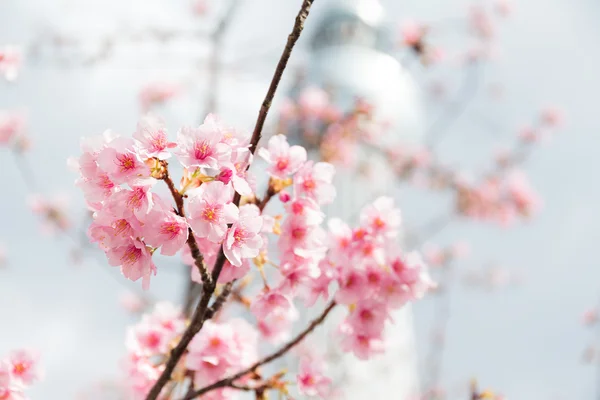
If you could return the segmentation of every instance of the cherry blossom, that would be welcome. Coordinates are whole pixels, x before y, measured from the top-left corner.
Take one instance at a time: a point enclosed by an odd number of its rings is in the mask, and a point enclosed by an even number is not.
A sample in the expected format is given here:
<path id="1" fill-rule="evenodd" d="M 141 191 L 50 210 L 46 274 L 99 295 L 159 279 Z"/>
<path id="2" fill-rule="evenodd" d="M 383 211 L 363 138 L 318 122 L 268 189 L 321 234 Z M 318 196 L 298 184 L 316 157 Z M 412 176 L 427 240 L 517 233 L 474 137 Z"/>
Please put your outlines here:
<path id="1" fill-rule="evenodd" d="M 128 138 L 118 137 L 106 144 L 106 146 L 98 155 L 97 162 L 99 166 L 108 176 L 114 183 L 129 183 L 140 178 L 149 176 L 149 169 L 142 161 L 134 146 L 134 141 Z"/>
<path id="2" fill-rule="evenodd" d="M 332 180 L 336 169 L 331 164 L 322 162 L 314 163 L 308 160 L 304 165 L 296 174 L 294 178 L 294 188 L 298 196 L 304 196 L 312 199 L 321 204 L 327 204 L 332 202 L 335 196 L 335 189 L 332 184 Z"/>
<path id="3" fill-rule="evenodd" d="M 222 128 L 219 123 L 213 115 L 208 115 L 203 124 L 196 128 L 184 127 L 178 133 L 177 138 L 178 148 L 175 152 L 181 163 L 187 168 L 194 167 L 218 169 L 221 164 L 227 161 L 231 154 L 231 147 L 226 144 L 221 142 L 223 138 Z"/>
<path id="4" fill-rule="evenodd" d="M 239 218 L 228 231 L 224 244 L 223 250 L 228 260 L 235 266 L 241 266 L 243 258 L 253 258 L 257 256 L 263 244 L 263 240 L 259 233 L 262 226 L 262 219 L 258 207 L 251 205 L 245 205 L 240 207 L 239 214 Z"/>
<path id="5" fill-rule="evenodd" d="M 19 48 L 15 46 L 5 46 L 0 48 L 0 75 L 3 75 L 6 80 L 10 82 L 15 80 L 18 76 L 19 70 L 21 66 L 22 61 L 22 57 L 21 52 Z"/>
<path id="6" fill-rule="evenodd" d="M 38 381 L 42 378 L 42 373 L 40 369 L 39 358 L 40 358 L 39 354 L 35 351 L 24 349 L 16 350 L 10 353 L 8 360 L 10 366 L 12 378 L 24 385 L 28 386 Z"/>
<path id="7" fill-rule="evenodd" d="M 140 91 L 139 96 L 139 100 L 141 107 L 144 112 L 151 108 L 152 106 L 165 103 L 167 101 L 173 98 L 181 92 L 179 85 L 167 82 L 153 82 L 145 85 Z"/>
<path id="8" fill-rule="evenodd" d="M 259 156 L 263 158 L 269 165 L 267 170 L 272 177 L 283 179 L 299 170 L 307 158 L 306 150 L 300 146 L 292 146 L 290 147 L 285 136 L 280 134 L 274 136 L 269 140 L 268 147 L 259 149 Z"/>
<path id="9" fill-rule="evenodd" d="M 107 255 L 110 266 L 121 266 L 121 271 L 126 278 L 135 281 L 142 278 L 142 287 L 147 290 L 149 288 L 151 275 L 156 275 L 157 270 L 152 258 L 152 252 L 144 243 L 137 239 L 132 238 L 128 242 L 121 246 L 114 248 L 107 249 Z"/>
<path id="10" fill-rule="evenodd" d="M 231 187 L 218 181 L 206 183 L 188 194 L 190 198 L 188 219 L 191 227 L 196 235 L 200 238 L 206 238 L 215 243 L 220 242 L 224 237 L 227 231 L 227 225 L 236 221 L 239 214 L 238 208 L 231 202 L 233 198 L 233 191 Z"/>
<path id="11" fill-rule="evenodd" d="M 176 146 L 176 144 L 168 141 L 166 129 L 163 121 L 157 117 L 149 114 L 140 119 L 133 137 L 136 141 L 139 153 L 146 158 L 155 157 L 162 160 L 170 158 L 172 154 L 167 150 Z"/>
<path id="12" fill-rule="evenodd" d="M 323 374 L 323 363 L 304 356 L 300 361 L 299 371 L 297 377 L 298 391 L 303 395 L 312 397 L 327 398 L 330 392 L 332 380 Z"/>

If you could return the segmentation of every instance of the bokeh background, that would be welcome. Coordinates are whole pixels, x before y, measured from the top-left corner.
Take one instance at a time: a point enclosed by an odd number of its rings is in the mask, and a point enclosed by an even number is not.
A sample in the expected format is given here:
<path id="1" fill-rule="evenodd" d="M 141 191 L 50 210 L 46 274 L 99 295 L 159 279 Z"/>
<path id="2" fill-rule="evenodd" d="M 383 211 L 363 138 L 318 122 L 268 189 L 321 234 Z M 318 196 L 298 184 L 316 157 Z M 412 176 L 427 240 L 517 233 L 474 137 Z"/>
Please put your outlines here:
<path id="1" fill-rule="evenodd" d="M 564 109 L 566 126 L 531 157 L 525 166 L 544 201 L 543 210 L 529 222 L 507 230 L 483 224 L 457 222 L 431 239 L 442 245 L 463 237 L 469 241 L 472 255 L 463 262 L 465 268 L 484 268 L 492 261 L 519 272 L 523 282 L 515 287 L 491 292 L 454 285 L 443 366 L 443 383 L 449 388 L 464 385 L 472 377 L 512 399 L 588 399 L 594 396 L 597 372 L 581 362 L 581 351 L 595 338 L 580 325 L 581 313 L 597 302 L 600 284 L 597 260 L 600 225 L 600 196 L 597 173 L 600 169 L 597 96 L 600 91 L 600 25 L 600 3 L 594 0 L 514 0 L 514 14 L 499 27 L 497 60 L 486 69 L 480 92 L 439 144 L 438 150 L 449 163 L 475 169 L 487 164 L 498 145 L 509 143 L 520 127 L 536 116 L 543 106 L 556 105 Z M 133 131 L 140 112 L 137 95 L 142 84 L 155 80 L 189 81 L 182 97 L 159 111 L 173 132 L 179 125 L 197 123 L 202 113 L 206 66 L 197 62 L 208 56 L 209 48 L 204 44 L 186 40 L 169 45 L 148 44 L 124 46 L 106 60 L 89 66 L 63 61 L 52 51 L 43 50 L 28 59 L 16 84 L 0 86 L 0 109 L 21 109 L 27 114 L 33 147 L 27 156 L 37 178 L 26 186 L 12 154 L 4 148 L 0 153 L 0 169 L 3 182 L 0 199 L 0 240 L 8 248 L 8 265 L 0 271 L 0 355 L 23 345 L 41 349 L 47 377 L 30 392 L 33 399 L 73 398 L 96 381 L 118 376 L 125 327 L 134 320 L 117 303 L 122 289 L 116 269 L 107 274 L 102 259 L 88 258 L 74 266 L 69 253 L 75 244 L 68 238 L 48 238 L 40 230 L 24 199 L 32 189 L 47 194 L 61 192 L 70 195 L 73 214 L 78 222 L 84 215 L 81 198 L 73 186 L 75 176 L 66 168 L 66 158 L 78 154 L 79 137 L 97 134 L 109 127 L 126 135 Z M 43 42 L 50 32 L 65 32 L 96 48 L 99 38 L 120 30 L 159 27 L 211 30 L 211 21 L 193 17 L 188 1 L 0 0 L 0 44 L 29 44 Z M 251 127 L 277 58 L 300 1 L 244 0 L 224 43 L 223 57 L 229 65 L 218 97 L 223 116 L 245 128 Z M 448 42 L 461 40 L 452 27 L 473 2 L 454 0 L 383 0 L 392 25 L 407 19 L 448 22 Z M 161 297 L 179 301 L 183 267 L 169 262 L 153 281 L 152 292 Z M 417 226 L 444 207 L 444 198 L 423 202 L 410 201 L 410 196 L 402 202 L 406 223 Z M 430 342 L 432 303 L 425 301 L 414 309 L 418 353 L 424 355 Z M 460 68 L 444 77 L 450 88 L 459 87 L 462 77 Z M 500 84 L 503 90 L 500 99 L 491 99 L 485 88 Z M 409 68 L 419 82 L 427 82 L 419 65 Z M 436 107 L 428 107 L 425 123 L 436 116 Z M 299 63 L 307 52 L 300 50 L 293 57 Z M 312 17 L 317 17 L 321 6 L 317 0 Z"/>

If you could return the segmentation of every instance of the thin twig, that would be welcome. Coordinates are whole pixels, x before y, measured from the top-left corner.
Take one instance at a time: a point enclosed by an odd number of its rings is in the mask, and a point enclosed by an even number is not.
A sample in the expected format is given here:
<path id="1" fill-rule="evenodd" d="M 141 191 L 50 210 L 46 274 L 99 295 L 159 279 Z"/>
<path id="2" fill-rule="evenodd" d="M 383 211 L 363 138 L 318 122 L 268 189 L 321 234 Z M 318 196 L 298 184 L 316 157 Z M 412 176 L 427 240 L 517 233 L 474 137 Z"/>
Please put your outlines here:
<path id="1" fill-rule="evenodd" d="M 192 339 L 202 328 L 210 299 L 213 294 L 222 269 L 226 260 L 222 244 L 212 272 L 212 281 L 204 285 L 204 291 L 193 316 L 190 324 L 184 333 L 180 341 L 172 351 L 163 371 L 147 396 L 145 400 L 156 400 L 165 385 L 169 382 L 171 375 Z M 296 18 L 292 32 L 288 38 L 287 44 L 281 56 L 265 99 L 262 104 L 257 121 L 250 143 L 250 152 L 254 152 L 261 137 L 263 126 L 276 91 L 294 46 L 303 30 L 304 24 L 314 0 L 304 0 L 301 8 Z M 238 206 L 241 198 L 237 192 L 233 202 Z M 180 193 L 177 190 L 173 191 L 174 185 L 167 182 L 172 192 Z"/>
<path id="2" fill-rule="evenodd" d="M 325 320 L 327 316 L 336 305 L 336 301 L 331 301 L 321 314 L 305 329 L 292 340 L 275 352 L 259 361 L 247 368 L 229 377 L 223 379 L 196 391 L 190 395 L 185 397 L 184 400 L 190 400 L 202 395 L 210 391 L 223 387 L 231 386 L 238 379 L 257 370 L 261 366 L 281 357 L 298 344 L 318 326 Z"/>
<path id="3" fill-rule="evenodd" d="M 200 251 L 196 240 L 192 230 L 188 227 L 188 238 L 187 243 L 189 247 L 196 266 L 200 272 L 203 284 L 211 284 L 211 279 L 204 263 L 204 258 Z M 184 208 L 183 197 L 179 191 L 176 188 L 169 174 L 167 166 L 165 167 L 165 173 L 163 179 L 167 185 L 175 201 L 178 215 L 185 218 L 185 212 Z"/>

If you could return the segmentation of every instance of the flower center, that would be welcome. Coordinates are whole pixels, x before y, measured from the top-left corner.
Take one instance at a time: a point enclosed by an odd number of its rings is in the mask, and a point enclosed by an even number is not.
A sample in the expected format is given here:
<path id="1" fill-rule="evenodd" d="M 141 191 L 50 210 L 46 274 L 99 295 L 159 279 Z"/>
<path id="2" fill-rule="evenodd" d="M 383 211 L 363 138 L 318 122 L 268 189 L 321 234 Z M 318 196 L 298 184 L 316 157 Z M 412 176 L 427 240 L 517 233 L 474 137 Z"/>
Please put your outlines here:
<path id="1" fill-rule="evenodd" d="M 135 163 L 133 158 L 132 155 L 126 154 L 122 154 L 117 156 L 118 161 L 121 168 L 121 172 L 126 172 L 131 170 L 135 168 Z"/>
<path id="2" fill-rule="evenodd" d="M 205 141 L 201 141 L 203 142 L 196 142 L 194 152 L 195 158 L 199 160 L 203 160 L 207 158 L 210 155 L 211 151 L 209 144 Z"/>
<path id="3" fill-rule="evenodd" d="M 284 171 L 287 168 L 289 164 L 289 160 L 286 158 L 280 158 L 277 162 L 276 164 L 276 168 L 280 171 Z"/>

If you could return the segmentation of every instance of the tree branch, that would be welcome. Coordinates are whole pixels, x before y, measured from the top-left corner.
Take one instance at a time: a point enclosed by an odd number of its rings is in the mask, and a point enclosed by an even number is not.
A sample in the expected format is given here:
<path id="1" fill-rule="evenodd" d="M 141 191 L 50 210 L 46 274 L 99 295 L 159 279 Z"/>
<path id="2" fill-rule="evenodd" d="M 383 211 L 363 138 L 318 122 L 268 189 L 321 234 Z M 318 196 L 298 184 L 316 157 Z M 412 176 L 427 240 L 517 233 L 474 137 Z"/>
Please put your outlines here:
<path id="1" fill-rule="evenodd" d="M 336 305 L 336 301 L 331 301 L 321 314 L 314 320 L 300 333 L 292 340 L 275 352 L 268 356 L 258 361 L 246 369 L 239 372 L 229 377 L 223 379 L 201 389 L 200 389 L 185 397 L 184 400 L 190 400 L 216 389 L 224 387 L 230 387 L 235 383 L 233 382 L 247 374 L 255 371 L 260 367 L 284 355 L 299 343 L 319 325 L 324 321 L 327 316 Z"/>
<path id="2" fill-rule="evenodd" d="M 226 260 L 222 245 L 212 272 L 212 281 L 205 284 L 202 296 L 195 311 L 190 324 L 176 347 L 172 350 L 164 370 L 148 394 L 145 400 L 156 400 L 163 388 L 169 381 L 172 373 L 193 337 L 200 331 L 204 323 L 209 302 L 213 294 L 220 274 Z M 304 0 L 301 8 L 296 18 L 292 32 L 288 37 L 288 41 L 279 61 L 267 94 L 262 104 L 253 134 L 250 143 L 250 150 L 253 154 L 261 137 L 264 124 L 273 99 L 294 46 L 300 36 L 310 9 L 314 0 Z M 175 188 L 169 177 L 167 183 L 174 196 L 177 204 L 183 204 L 182 196 Z M 236 192 L 233 203 L 237 206 L 242 197 Z"/>

